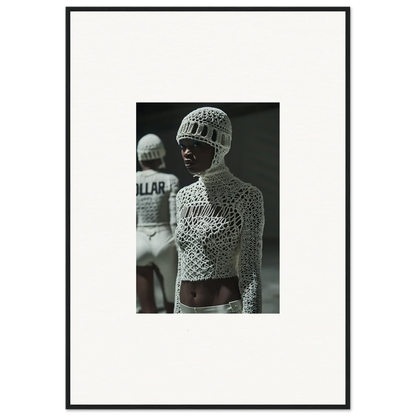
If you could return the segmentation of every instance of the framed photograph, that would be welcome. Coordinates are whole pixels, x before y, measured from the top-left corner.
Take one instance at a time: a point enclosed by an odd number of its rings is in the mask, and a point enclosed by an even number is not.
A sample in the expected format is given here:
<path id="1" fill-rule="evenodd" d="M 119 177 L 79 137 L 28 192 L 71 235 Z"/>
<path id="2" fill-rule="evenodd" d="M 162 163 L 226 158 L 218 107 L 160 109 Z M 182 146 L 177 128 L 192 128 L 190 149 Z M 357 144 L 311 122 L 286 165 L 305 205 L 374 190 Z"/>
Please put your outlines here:
<path id="1" fill-rule="evenodd" d="M 217 8 L 153 7 L 67 7 L 66 12 L 66 174 L 67 180 L 66 409 L 215 408 L 350 409 L 350 59 L 350 11 L 348 7 L 221 7 Z M 134 168 L 136 173 L 136 211 L 132 196 Z M 240 314 L 240 318 L 218 317 L 218 314 Z"/>

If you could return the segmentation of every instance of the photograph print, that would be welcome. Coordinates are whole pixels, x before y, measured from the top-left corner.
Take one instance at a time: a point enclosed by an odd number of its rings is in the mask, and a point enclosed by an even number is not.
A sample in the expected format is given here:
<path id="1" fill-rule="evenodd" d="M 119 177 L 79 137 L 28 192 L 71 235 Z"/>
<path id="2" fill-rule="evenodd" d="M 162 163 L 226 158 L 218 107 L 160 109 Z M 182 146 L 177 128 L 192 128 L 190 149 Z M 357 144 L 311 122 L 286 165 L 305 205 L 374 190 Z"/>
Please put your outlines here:
<path id="1" fill-rule="evenodd" d="M 136 224 L 136 267 L 137 313 L 279 313 L 279 279 L 278 266 L 279 252 L 279 103 L 137 103 Z"/>

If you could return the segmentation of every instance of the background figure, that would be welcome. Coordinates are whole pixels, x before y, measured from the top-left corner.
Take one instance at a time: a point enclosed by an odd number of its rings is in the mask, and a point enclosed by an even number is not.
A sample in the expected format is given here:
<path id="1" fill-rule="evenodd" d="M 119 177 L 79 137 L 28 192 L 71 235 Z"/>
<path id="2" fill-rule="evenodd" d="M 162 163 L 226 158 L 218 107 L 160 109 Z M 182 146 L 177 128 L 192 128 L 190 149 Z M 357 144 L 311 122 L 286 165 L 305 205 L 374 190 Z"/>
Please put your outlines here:
<path id="1" fill-rule="evenodd" d="M 264 211 L 262 194 L 256 187 L 237 178 L 231 173 L 225 163 L 224 158 L 231 146 L 232 130 L 230 121 L 226 113 L 219 109 L 210 107 L 204 107 L 193 111 L 184 118 L 179 128 L 176 139 L 180 147 L 184 163 L 189 172 L 200 179 L 196 182 L 181 189 L 177 197 L 177 221 L 176 240 L 179 252 L 179 261 L 178 274 L 176 282 L 175 313 L 262 313 L 262 302 L 261 279 L 262 240 L 264 224 Z"/>
<path id="2" fill-rule="evenodd" d="M 138 159 L 143 171 L 136 172 L 136 287 L 137 297 L 143 313 L 157 313 L 154 289 L 154 273 L 158 277 L 163 295 L 164 307 L 167 313 L 173 313 L 174 293 L 177 266 L 177 253 L 173 236 L 176 223 L 176 197 L 179 187 L 179 181 L 175 175 L 162 173 L 159 170 L 165 167 L 164 158 L 166 151 L 160 138 L 153 134 L 147 134 L 139 140 L 137 148 Z"/>

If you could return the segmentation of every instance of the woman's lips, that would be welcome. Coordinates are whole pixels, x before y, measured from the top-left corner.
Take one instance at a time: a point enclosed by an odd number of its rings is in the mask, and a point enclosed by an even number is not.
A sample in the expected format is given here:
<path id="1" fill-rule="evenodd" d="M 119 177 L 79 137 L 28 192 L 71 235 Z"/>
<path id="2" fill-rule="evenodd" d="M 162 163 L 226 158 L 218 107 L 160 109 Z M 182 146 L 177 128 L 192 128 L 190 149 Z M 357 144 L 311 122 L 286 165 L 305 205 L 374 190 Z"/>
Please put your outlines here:
<path id="1" fill-rule="evenodd" d="M 190 160 L 186 160 L 184 161 L 185 167 L 189 168 L 190 167 L 194 164 L 194 162 Z"/>

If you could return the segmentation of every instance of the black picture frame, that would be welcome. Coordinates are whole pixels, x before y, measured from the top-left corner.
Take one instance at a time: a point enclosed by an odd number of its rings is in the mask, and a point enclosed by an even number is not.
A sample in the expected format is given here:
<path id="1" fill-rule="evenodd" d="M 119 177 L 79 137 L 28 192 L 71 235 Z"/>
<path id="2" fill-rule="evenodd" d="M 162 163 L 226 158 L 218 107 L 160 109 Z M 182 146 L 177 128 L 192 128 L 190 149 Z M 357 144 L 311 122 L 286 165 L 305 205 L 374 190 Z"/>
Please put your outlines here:
<path id="1" fill-rule="evenodd" d="M 196 3 L 126 3 L 65 3 L 62 8 L 62 125 L 61 168 L 62 182 L 61 186 L 62 204 L 62 261 L 61 298 L 62 335 L 61 410 L 63 414 L 232 414 L 353 414 L 356 410 L 356 397 L 357 393 L 356 380 L 356 325 L 357 233 L 356 214 L 357 206 L 356 185 L 357 177 L 356 100 L 356 8 L 352 3 L 346 2 L 316 3 L 221 3 L 209 2 L 200 4 Z M 327 12 L 340 14 L 345 17 L 345 112 L 344 116 L 345 128 L 345 259 L 345 350 L 344 358 L 345 374 L 344 402 L 340 404 L 326 403 L 286 403 L 244 404 L 240 403 L 168 404 L 148 403 L 144 402 L 139 404 L 98 402 L 85 404 L 71 401 L 74 381 L 71 377 L 72 350 L 71 337 L 74 324 L 71 315 L 71 306 L 76 299 L 72 296 L 72 281 L 74 270 L 71 266 L 72 259 L 71 242 L 72 229 L 71 216 L 72 202 L 74 198 L 72 176 L 79 167 L 73 164 L 72 153 L 74 149 L 72 122 L 73 109 L 72 94 L 75 83 L 73 77 L 71 47 L 73 32 L 72 19 L 75 14 L 118 12 L 124 13 L 169 12 L 221 12 L 240 13 L 249 12 L 282 13 L 290 12 L 305 13 Z M 281 101 L 276 96 L 276 102 Z M 273 384 L 273 378 L 268 381 Z M 136 102 L 140 101 L 138 96 Z"/>

